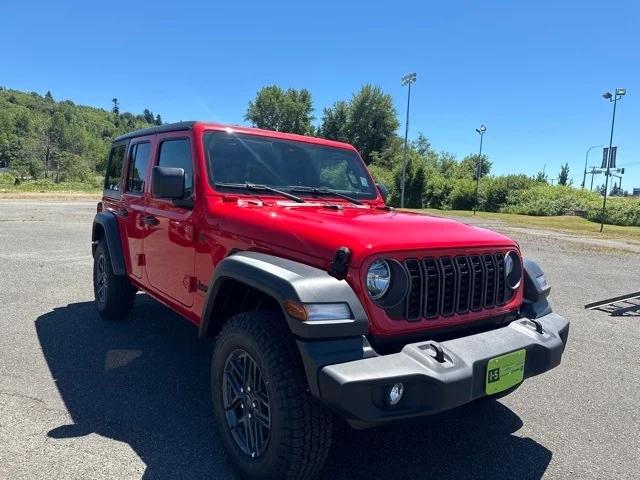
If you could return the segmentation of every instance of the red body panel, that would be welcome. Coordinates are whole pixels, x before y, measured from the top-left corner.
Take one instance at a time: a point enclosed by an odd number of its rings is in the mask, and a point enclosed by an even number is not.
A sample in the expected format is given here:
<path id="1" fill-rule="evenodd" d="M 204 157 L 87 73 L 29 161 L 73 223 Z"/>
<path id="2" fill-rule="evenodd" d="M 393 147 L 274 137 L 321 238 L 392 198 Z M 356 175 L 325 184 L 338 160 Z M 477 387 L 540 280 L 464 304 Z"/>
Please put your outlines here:
<path id="1" fill-rule="evenodd" d="M 452 326 L 515 310 L 522 301 L 522 286 L 507 305 L 472 314 L 412 322 L 393 320 L 371 301 L 363 287 L 366 268 L 375 258 L 388 257 L 399 259 L 519 249 L 514 241 L 497 233 L 444 218 L 385 209 L 381 196 L 360 206 L 335 198 L 309 199 L 302 205 L 274 195 L 217 193 L 209 184 L 202 135 L 206 130 L 220 130 L 300 141 L 353 150 L 351 145 L 321 139 L 241 127 L 228 127 L 216 124 L 196 123 L 189 132 L 160 133 L 153 137 L 151 166 L 157 164 L 157 145 L 163 138 L 188 136 L 191 140 L 196 205 L 190 210 L 173 206 L 170 202 L 152 198 L 148 180 L 145 194 L 132 203 L 125 191 L 119 199 L 104 197 L 104 209 L 116 212 L 124 206 L 134 211 L 136 220 L 119 218 L 124 254 L 131 280 L 156 298 L 198 324 L 206 295 L 195 285 L 208 284 L 216 265 L 232 250 L 256 250 L 292 259 L 326 270 L 338 247 L 347 246 L 352 252 L 347 280 L 359 297 L 369 316 L 371 333 L 378 335 L 391 335 Z M 157 217 L 159 224 L 141 227 L 138 218 L 143 208 L 144 215 Z M 144 253 L 145 265 L 136 265 L 136 254 Z M 325 207 L 337 204 L 341 206 L 339 210 Z"/>

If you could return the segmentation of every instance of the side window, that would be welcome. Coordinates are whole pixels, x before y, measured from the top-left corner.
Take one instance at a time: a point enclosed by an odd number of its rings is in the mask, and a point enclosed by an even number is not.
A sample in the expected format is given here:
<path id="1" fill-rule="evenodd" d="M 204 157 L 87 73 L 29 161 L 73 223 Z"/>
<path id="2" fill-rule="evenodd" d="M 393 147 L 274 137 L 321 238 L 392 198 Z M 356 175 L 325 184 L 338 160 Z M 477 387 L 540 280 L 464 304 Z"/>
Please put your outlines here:
<path id="1" fill-rule="evenodd" d="M 113 147 L 112 147 L 109 160 L 106 174 L 104 187 L 106 190 L 119 191 L 120 189 L 120 183 L 124 160 L 126 145 L 118 145 Z"/>
<path id="2" fill-rule="evenodd" d="M 144 191 L 146 178 L 149 162 L 151 144 L 147 142 L 143 143 L 139 143 L 132 146 L 130 155 L 130 159 L 127 182 L 127 191 L 136 194 L 142 194 Z"/>
<path id="3" fill-rule="evenodd" d="M 190 147 L 190 143 L 188 139 L 179 139 L 171 140 L 162 141 L 160 148 L 158 166 L 180 168 L 184 169 L 185 175 L 185 198 L 191 197 L 193 191 L 193 173 L 191 152 Z"/>

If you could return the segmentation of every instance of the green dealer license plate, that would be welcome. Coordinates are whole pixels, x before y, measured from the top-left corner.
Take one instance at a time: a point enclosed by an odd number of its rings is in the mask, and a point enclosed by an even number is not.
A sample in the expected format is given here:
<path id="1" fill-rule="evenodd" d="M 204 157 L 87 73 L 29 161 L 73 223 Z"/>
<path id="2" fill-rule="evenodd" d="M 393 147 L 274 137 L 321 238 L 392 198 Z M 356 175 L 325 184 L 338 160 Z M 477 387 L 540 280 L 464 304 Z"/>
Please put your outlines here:
<path id="1" fill-rule="evenodd" d="M 526 350 L 522 349 L 517 351 L 490 359 L 487 366 L 485 391 L 487 395 L 493 394 L 501 392 L 522 382 L 524 375 L 524 370 Z"/>

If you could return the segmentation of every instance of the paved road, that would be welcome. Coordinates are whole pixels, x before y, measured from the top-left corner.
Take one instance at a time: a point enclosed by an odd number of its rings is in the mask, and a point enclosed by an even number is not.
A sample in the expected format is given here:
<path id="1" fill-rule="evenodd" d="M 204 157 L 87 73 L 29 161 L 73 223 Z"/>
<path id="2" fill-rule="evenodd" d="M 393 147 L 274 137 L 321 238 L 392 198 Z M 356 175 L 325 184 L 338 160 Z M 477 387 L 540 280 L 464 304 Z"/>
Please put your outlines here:
<path id="1" fill-rule="evenodd" d="M 89 235 L 94 203 L 0 201 L 0 478 L 23 479 L 115 478 L 120 479 L 235 479 L 225 455 L 210 426 L 208 367 L 211 345 L 198 341 L 195 329 L 145 296 L 140 296 L 129 323 L 105 323 L 98 318 L 92 305 Z M 406 478 L 433 479 L 640 478 L 640 317 L 611 318 L 600 313 L 583 311 L 582 305 L 592 300 L 638 290 L 638 255 L 558 239 L 555 235 L 528 234 L 520 229 L 514 233 L 526 254 L 540 260 L 553 287 L 552 296 L 556 311 L 572 319 L 569 345 L 562 367 L 525 383 L 517 392 L 501 401 L 455 411 L 445 415 L 374 430 L 344 432 L 333 448 L 324 479 Z"/>

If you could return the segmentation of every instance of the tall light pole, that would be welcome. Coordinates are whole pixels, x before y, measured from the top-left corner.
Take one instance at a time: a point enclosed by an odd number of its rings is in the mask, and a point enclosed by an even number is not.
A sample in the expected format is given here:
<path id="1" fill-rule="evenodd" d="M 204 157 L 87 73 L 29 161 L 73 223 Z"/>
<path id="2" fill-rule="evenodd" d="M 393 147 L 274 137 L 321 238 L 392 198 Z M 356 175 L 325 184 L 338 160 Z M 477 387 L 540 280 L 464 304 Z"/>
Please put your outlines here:
<path id="1" fill-rule="evenodd" d="M 607 91 L 601 96 L 614 104 L 613 109 L 609 148 L 607 154 L 606 170 L 605 177 L 605 188 L 601 220 L 600 232 L 602 232 L 603 228 L 606 210 L 606 202 L 608 194 L 608 182 L 610 174 L 610 166 L 612 158 L 612 143 L 614 130 L 617 101 L 623 97 L 626 93 L 626 88 L 616 88 L 614 95 Z"/>
<path id="2" fill-rule="evenodd" d="M 593 149 L 597 148 L 601 148 L 604 146 L 602 145 L 595 145 L 597 146 L 593 146 L 589 147 L 586 153 L 585 160 L 584 172 L 583 177 L 583 181 L 581 186 L 584 190 L 585 187 L 587 171 L 587 167 L 589 152 Z"/>
<path id="3" fill-rule="evenodd" d="M 480 136 L 480 143 L 478 159 L 476 167 L 476 181 L 475 204 L 473 212 L 475 216 L 478 207 L 479 185 L 480 176 L 482 172 L 482 165 L 483 163 L 482 158 L 482 154 L 483 136 L 486 131 L 486 126 L 482 125 L 475 130 Z"/>
<path id="4" fill-rule="evenodd" d="M 416 83 L 416 73 L 411 73 L 402 77 L 401 82 L 402 86 L 408 85 L 407 107 L 406 112 L 405 134 L 404 149 L 404 154 L 402 175 L 401 188 L 401 207 L 404 207 L 406 176 L 407 159 L 408 139 L 409 117 L 410 100 L 411 84 Z"/>

